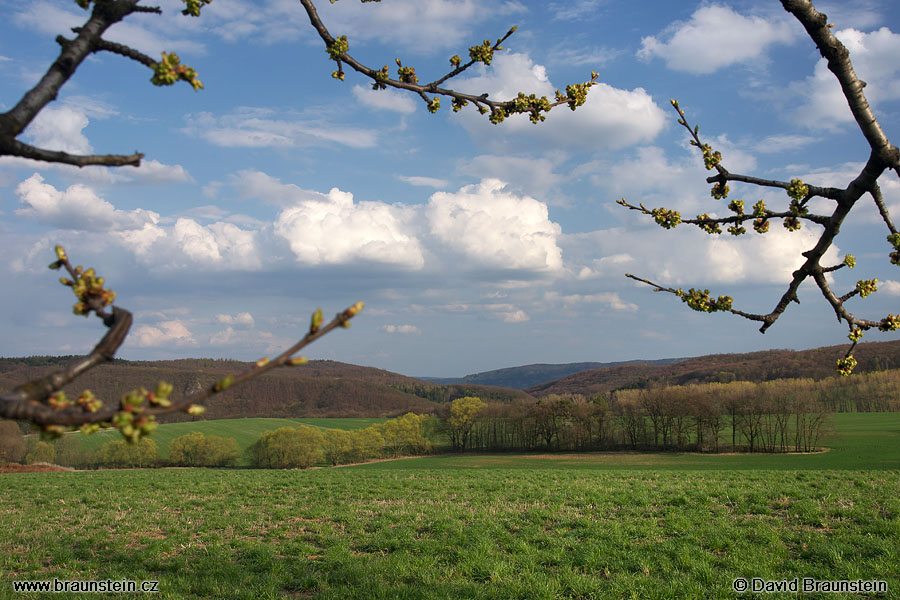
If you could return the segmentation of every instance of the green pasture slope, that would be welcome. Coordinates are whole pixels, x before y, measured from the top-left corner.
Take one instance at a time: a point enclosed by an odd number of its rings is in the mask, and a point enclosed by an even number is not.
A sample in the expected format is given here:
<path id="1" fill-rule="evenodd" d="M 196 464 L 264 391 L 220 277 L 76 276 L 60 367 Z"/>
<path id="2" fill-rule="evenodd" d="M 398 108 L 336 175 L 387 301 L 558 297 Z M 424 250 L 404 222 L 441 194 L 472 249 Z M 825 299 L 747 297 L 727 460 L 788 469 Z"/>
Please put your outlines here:
<path id="1" fill-rule="evenodd" d="M 604 454 L 575 457 L 560 455 L 431 457 L 350 467 L 287 471 L 178 469 L 0 475 L 0 598 L 44 597 L 77 598 L 77 594 L 16 595 L 11 582 L 29 580 L 159 580 L 159 598 L 324 599 L 456 598 L 551 599 L 861 598 L 851 594 L 735 594 L 731 583 L 737 578 L 885 581 L 889 591 L 874 598 L 900 598 L 900 414 L 837 416 L 839 436 L 830 452 L 814 455 L 760 456 L 623 455 L 617 464 Z M 102 594 L 104 598 L 131 598 L 135 595 Z"/>
<path id="2" fill-rule="evenodd" d="M 380 423 L 386 420 L 382 418 L 242 418 L 176 423 L 160 425 L 151 438 L 157 443 L 161 457 L 167 458 L 169 446 L 172 440 L 183 435 L 195 432 L 211 435 L 234 438 L 242 452 L 256 441 L 262 433 L 284 427 L 295 427 L 301 424 L 311 425 L 315 427 L 350 430 L 363 428 L 374 423 Z M 88 450 L 97 448 L 110 441 L 122 439 L 117 430 L 107 430 L 86 436 L 79 433 L 67 434 L 76 436 L 81 439 L 82 449 Z"/>

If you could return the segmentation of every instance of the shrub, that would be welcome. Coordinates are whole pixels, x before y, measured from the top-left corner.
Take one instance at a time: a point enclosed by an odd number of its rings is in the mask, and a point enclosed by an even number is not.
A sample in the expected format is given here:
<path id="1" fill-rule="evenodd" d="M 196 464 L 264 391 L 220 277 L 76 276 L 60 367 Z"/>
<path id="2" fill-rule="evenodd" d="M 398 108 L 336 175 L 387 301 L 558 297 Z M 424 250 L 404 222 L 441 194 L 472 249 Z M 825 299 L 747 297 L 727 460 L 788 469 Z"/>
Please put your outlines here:
<path id="1" fill-rule="evenodd" d="M 426 424 L 429 419 L 428 415 L 420 415 L 410 412 L 398 418 L 392 419 L 380 425 L 380 431 L 384 440 L 385 452 L 394 456 L 409 454 L 419 454 L 427 452 L 431 449 L 431 443 L 425 436 Z"/>
<path id="2" fill-rule="evenodd" d="M 347 431 L 334 429 L 330 429 L 324 432 L 324 444 L 323 448 L 326 461 L 333 465 L 351 462 L 352 446 L 351 434 Z"/>
<path id="3" fill-rule="evenodd" d="M 143 438 L 133 444 L 123 440 L 112 441 L 105 444 L 95 453 L 94 462 L 100 466 L 119 467 L 150 467 L 156 464 L 158 457 L 158 449 L 156 444 L 151 438 Z"/>
<path id="4" fill-rule="evenodd" d="M 56 454 L 55 464 L 71 467 L 81 465 L 85 459 L 85 454 L 81 449 L 81 434 L 73 433 L 62 436 L 54 441 L 53 444 Z"/>
<path id="5" fill-rule="evenodd" d="M 3 419 L 0 423 L 0 463 L 9 462 L 20 462 L 26 454 L 26 446 L 24 436 L 20 428 L 15 422 Z"/>
<path id="6" fill-rule="evenodd" d="M 38 441 L 25 456 L 26 464 L 45 463 L 53 463 L 56 458 L 56 451 L 52 444 L 42 441 Z"/>
<path id="7" fill-rule="evenodd" d="M 373 425 L 362 429 L 350 432 L 351 444 L 351 449 L 350 456 L 351 462 L 357 462 L 369 459 L 381 457 L 384 446 L 384 439 L 378 427 Z"/>
<path id="8" fill-rule="evenodd" d="M 309 426 L 302 425 L 296 428 L 284 427 L 273 431 L 265 432 L 248 450 L 251 466 L 262 468 L 306 468 L 324 459 L 323 447 L 324 443 L 324 436 L 320 430 Z"/>
<path id="9" fill-rule="evenodd" d="M 239 457 L 239 449 L 235 439 L 216 436 L 206 436 L 198 431 L 177 438 L 171 442 L 169 449 L 169 458 L 172 463 L 185 466 L 207 467 L 222 466 L 235 466 Z"/>

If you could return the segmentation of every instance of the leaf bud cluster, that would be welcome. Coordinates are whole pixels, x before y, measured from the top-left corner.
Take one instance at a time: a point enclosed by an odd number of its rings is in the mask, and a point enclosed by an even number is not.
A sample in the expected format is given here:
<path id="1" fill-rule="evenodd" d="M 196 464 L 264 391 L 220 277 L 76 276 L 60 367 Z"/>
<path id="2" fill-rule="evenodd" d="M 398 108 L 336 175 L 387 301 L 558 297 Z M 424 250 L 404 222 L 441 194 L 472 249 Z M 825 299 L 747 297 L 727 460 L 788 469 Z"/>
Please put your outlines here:
<path id="1" fill-rule="evenodd" d="M 702 152 L 705 167 L 708 171 L 714 168 L 722 161 L 722 154 L 718 151 L 713 151 L 708 144 L 699 144 L 695 141 L 691 139 L 691 144 L 695 146 L 699 146 Z"/>
<path id="2" fill-rule="evenodd" d="M 451 100 L 452 108 L 453 112 L 458 112 L 464 107 L 468 105 L 468 101 L 464 99 L 454 98 Z"/>
<path id="3" fill-rule="evenodd" d="M 711 189 L 710 193 L 713 198 L 718 199 L 723 199 L 727 197 L 730 190 L 729 186 L 723 182 L 717 182 Z"/>
<path id="4" fill-rule="evenodd" d="M 686 293 L 682 289 L 676 290 L 675 294 L 692 309 L 699 312 L 708 312 L 729 311 L 733 303 L 733 298 L 729 296 L 720 296 L 716 299 L 712 299 L 709 289 L 699 290 L 692 288 Z"/>
<path id="5" fill-rule="evenodd" d="M 900 234 L 896 233 L 893 233 L 887 236 L 887 241 L 891 244 L 894 249 L 889 255 L 891 263 L 896 265 L 900 265 Z"/>
<path id="6" fill-rule="evenodd" d="M 657 208 L 650 211 L 651 216 L 653 217 L 657 224 L 666 229 L 672 229 L 682 222 L 680 213 L 678 211 L 661 208 Z"/>
<path id="7" fill-rule="evenodd" d="M 570 84 L 566 86 L 565 96 L 558 89 L 555 95 L 557 101 L 566 101 L 570 109 L 574 111 L 577 107 L 581 106 L 586 102 L 588 91 L 593 84 L 593 81 L 576 84 Z"/>
<path id="8" fill-rule="evenodd" d="M 506 111 L 502 108 L 496 108 L 492 110 L 488 120 L 493 124 L 497 124 L 501 123 L 506 119 L 507 115 Z"/>
<path id="9" fill-rule="evenodd" d="M 97 276 L 93 268 L 85 270 L 80 265 L 74 269 L 76 279 L 60 278 L 60 283 L 66 286 L 71 287 L 78 300 L 73 306 L 73 314 L 86 316 L 90 313 L 92 305 L 104 307 L 112 304 L 116 296 L 115 292 L 104 288 L 105 278 Z M 58 270 L 68 259 L 64 250 L 61 246 L 56 246 L 56 254 L 59 260 L 49 265 L 51 269 Z"/>
<path id="10" fill-rule="evenodd" d="M 859 280 L 856 285 L 856 291 L 864 298 L 873 293 L 877 291 L 878 278 L 866 280 Z"/>
<path id="11" fill-rule="evenodd" d="M 843 376 L 849 376 L 857 365 L 858 364 L 855 358 L 851 354 L 844 358 L 838 360 L 836 364 L 836 368 L 839 373 Z"/>
<path id="12" fill-rule="evenodd" d="M 415 73 L 415 67 L 404 67 L 399 58 L 394 60 L 398 66 L 398 76 L 400 81 L 404 83 L 413 84 L 418 83 L 418 79 Z"/>
<path id="13" fill-rule="evenodd" d="M 183 0 L 186 6 L 186 8 L 182 10 L 182 14 L 187 16 L 188 15 L 196 17 L 200 17 L 200 11 L 203 5 L 208 4 L 212 1 L 210 0 Z"/>
<path id="14" fill-rule="evenodd" d="M 800 230 L 802 226 L 798 217 L 794 216 L 789 216 L 784 218 L 783 224 L 784 228 L 791 232 Z"/>
<path id="15" fill-rule="evenodd" d="M 197 77 L 196 71 L 192 68 L 180 63 L 180 60 L 176 53 L 170 53 L 162 52 L 162 61 L 154 63 L 153 69 L 154 73 L 150 82 L 157 86 L 171 85 L 180 80 L 186 81 L 191 84 L 195 91 L 203 88 L 203 84 Z"/>
<path id="16" fill-rule="evenodd" d="M 62 410 L 68 407 L 70 403 L 63 390 L 59 390 L 59 391 L 51 395 L 47 400 L 47 404 L 55 410 Z"/>
<path id="17" fill-rule="evenodd" d="M 481 45 L 474 46 L 469 48 L 469 55 L 472 61 L 484 63 L 486 66 L 490 66 L 493 59 L 494 48 L 489 40 L 484 40 Z M 497 49 L 502 49 L 498 47 Z"/>
<path id="18" fill-rule="evenodd" d="M 531 122 L 535 124 L 546 120 L 546 116 L 541 112 L 546 112 L 551 109 L 551 105 L 546 96 L 538 97 L 534 94 L 527 96 L 523 93 L 519 92 L 516 99 L 512 101 L 512 105 L 511 113 L 524 113 L 528 111 Z"/>
<path id="19" fill-rule="evenodd" d="M 709 234 L 721 234 L 722 232 L 721 228 L 718 223 L 713 222 L 710 216 L 706 213 L 701 215 L 697 215 L 698 225 L 699 228 Z"/>
<path id="20" fill-rule="evenodd" d="M 96 412 L 103 406 L 103 402 L 98 398 L 89 390 L 84 390 L 78 398 L 76 403 L 86 412 Z"/>
<path id="21" fill-rule="evenodd" d="M 808 195 L 809 191 L 808 185 L 804 184 L 802 180 L 797 178 L 791 180 L 790 184 L 787 190 L 788 196 L 798 203 L 805 199 Z"/>
<path id="22" fill-rule="evenodd" d="M 349 43 L 346 35 L 343 35 L 339 38 L 335 39 L 333 43 L 327 46 L 326 50 L 331 58 L 334 60 L 339 60 L 349 49 Z"/>
<path id="23" fill-rule="evenodd" d="M 882 331 L 895 331 L 900 328 L 900 315 L 889 314 L 884 318 L 882 319 L 878 327 Z"/>

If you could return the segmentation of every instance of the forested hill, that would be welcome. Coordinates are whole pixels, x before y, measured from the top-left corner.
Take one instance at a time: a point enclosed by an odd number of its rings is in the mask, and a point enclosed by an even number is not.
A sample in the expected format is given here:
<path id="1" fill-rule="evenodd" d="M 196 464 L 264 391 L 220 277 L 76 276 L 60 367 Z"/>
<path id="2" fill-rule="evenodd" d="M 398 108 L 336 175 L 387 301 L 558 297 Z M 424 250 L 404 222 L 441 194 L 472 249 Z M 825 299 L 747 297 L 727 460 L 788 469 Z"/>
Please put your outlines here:
<path id="1" fill-rule="evenodd" d="M 535 385 L 524 390 L 535 396 L 554 394 L 577 393 L 589 396 L 597 393 L 626 388 L 638 388 L 654 385 L 681 385 L 695 383 L 746 381 L 758 382 L 784 378 L 805 378 L 820 379 L 836 375 L 835 362 L 846 354 L 848 343 L 840 345 L 800 351 L 784 350 L 772 350 L 740 354 L 715 354 L 685 359 L 669 364 L 627 364 L 580 372 L 546 383 Z M 854 372 L 861 373 L 900 368 L 900 341 L 860 343 L 853 353 L 859 364 Z"/>
<path id="2" fill-rule="evenodd" d="M 524 389 L 544 383 L 550 382 L 575 373 L 621 365 L 638 364 L 645 364 L 662 365 L 669 364 L 685 359 L 660 359 L 658 360 L 637 360 L 601 363 L 597 362 L 568 363 L 560 364 L 535 364 L 505 368 L 467 375 L 461 378 L 448 378 L 422 377 L 421 379 L 440 384 L 471 384 L 495 386 L 517 389 Z"/>
<path id="3" fill-rule="evenodd" d="M 453 399 L 469 395 L 478 396 L 485 400 L 508 401 L 518 398 L 530 398 L 528 393 L 518 390 L 468 384 L 440 385 L 415 379 L 384 370 L 325 360 L 313 360 L 304 366 L 278 369 L 215 397 L 208 401 L 206 419 L 253 417 L 392 417 L 408 412 L 433 413 L 440 411 Z M 165 361 L 131 361 L 117 360 L 93 369 L 64 389 L 71 398 L 88 389 L 103 400 L 116 399 L 128 391 L 142 387 L 153 388 L 160 379 L 174 385 L 173 398 L 202 389 L 228 374 L 240 372 L 250 368 L 253 364 L 230 360 L 192 359 Z M 0 388 L 5 390 L 60 369 L 79 357 L 52 357 L 0 358 Z M 177 415 L 160 421 L 185 420 L 187 416 Z"/>

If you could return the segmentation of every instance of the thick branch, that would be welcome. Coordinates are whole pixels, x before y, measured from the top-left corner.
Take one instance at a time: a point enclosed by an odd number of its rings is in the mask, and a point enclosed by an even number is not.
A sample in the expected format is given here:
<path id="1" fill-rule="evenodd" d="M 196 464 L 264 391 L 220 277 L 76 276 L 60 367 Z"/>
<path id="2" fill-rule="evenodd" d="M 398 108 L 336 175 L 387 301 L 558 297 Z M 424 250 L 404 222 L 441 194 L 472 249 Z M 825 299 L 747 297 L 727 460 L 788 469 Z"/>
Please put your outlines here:
<path id="1" fill-rule="evenodd" d="M 782 0 L 783 8 L 792 14 L 802 24 L 822 55 L 826 59 L 828 68 L 836 76 L 856 122 L 876 156 L 888 167 L 893 168 L 900 176 L 900 151 L 890 143 L 871 109 L 863 92 L 865 85 L 856 75 L 849 57 L 849 51 L 832 33 L 825 15 L 817 11 L 810 0 Z"/>
<path id="2" fill-rule="evenodd" d="M 0 138 L 0 155 L 7 155 L 36 160 L 73 165 L 80 167 L 92 165 L 109 166 L 140 166 L 141 159 L 145 156 L 142 152 L 129 155 L 75 155 L 60 151 L 55 151 L 38 148 L 14 139 L 6 139 Z"/>
<path id="3" fill-rule="evenodd" d="M 76 38 L 61 44 L 60 54 L 39 82 L 9 111 L 0 115 L 0 155 L 9 155 L 80 166 L 91 165 L 119 166 L 129 164 L 139 165 L 141 155 L 135 154 L 126 157 L 117 155 L 99 155 L 88 157 L 77 157 L 66 153 L 43 150 L 19 142 L 15 139 L 48 103 L 56 99 L 60 89 L 74 73 L 86 57 L 97 49 L 96 45 L 108 28 L 138 9 L 138 0 L 112 0 L 96 3 L 89 19 L 80 29 Z M 159 12 L 152 9 L 146 10 L 142 8 L 139 12 Z"/>

